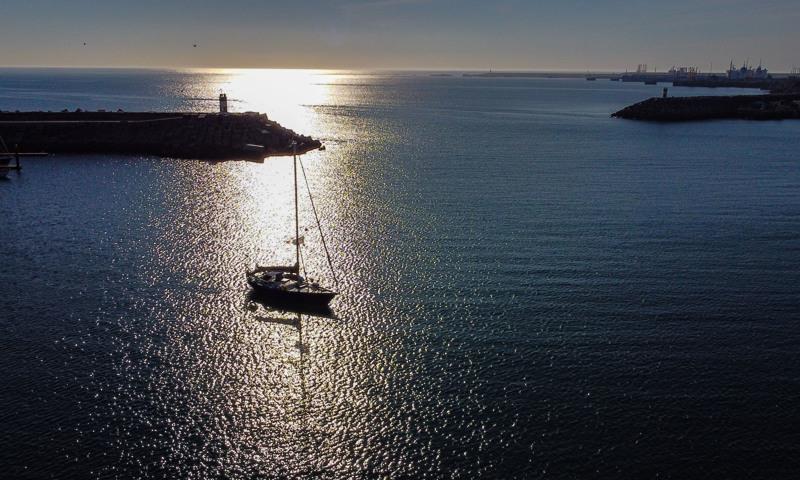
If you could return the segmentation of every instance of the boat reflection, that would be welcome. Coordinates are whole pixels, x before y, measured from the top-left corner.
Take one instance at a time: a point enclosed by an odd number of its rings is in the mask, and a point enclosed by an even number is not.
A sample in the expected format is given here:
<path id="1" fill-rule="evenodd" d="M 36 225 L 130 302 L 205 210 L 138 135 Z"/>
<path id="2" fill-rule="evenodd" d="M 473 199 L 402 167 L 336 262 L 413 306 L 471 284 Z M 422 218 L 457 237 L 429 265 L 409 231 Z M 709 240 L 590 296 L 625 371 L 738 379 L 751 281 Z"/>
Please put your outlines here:
<path id="1" fill-rule="evenodd" d="M 287 318 L 275 317 L 256 317 L 257 321 L 293 327 L 297 333 L 297 341 L 295 344 L 299 357 L 296 363 L 297 371 L 299 378 L 300 397 L 299 398 L 299 430 L 303 455 L 312 459 L 314 454 L 319 454 L 315 450 L 315 446 L 319 444 L 315 437 L 315 433 L 312 427 L 311 416 L 311 400 L 306 377 L 307 359 L 306 357 L 309 353 L 309 348 L 304 341 L 303 332 L 303 314 L 295 312 L 293 316 Z"/>
<path id="2" fill-rule="evenodd" d="M 278 313 L 296 313 L 298 316 L 303 315 L 333 319 L 339 319 L 334 312 L 328 305 L 310 304 L 305 304 L 288 301 L 283 301 L 261 294 L 258 291 L 252 290 L 247 293 L 247 305 L 250 310 L 257 310 L 259 304 L 268 311 Z"/>
<path id="3" fill-rule="evenodd" d="M 295 344 L 300 354 L 300 375 L 303 381 L 303 390 L 305 394 L 305 383 L 303 367 L 303 355 L 309 352 L 308 347 L 304 344 L 303 339 L 302 320 L 303 314 L 295 313 L 295 316 L 290 318 L 270 317 L 256 317 L 256 320 L 262 322 L 288 326 L 295 328 L 298 334 L 298 342 Z"/>

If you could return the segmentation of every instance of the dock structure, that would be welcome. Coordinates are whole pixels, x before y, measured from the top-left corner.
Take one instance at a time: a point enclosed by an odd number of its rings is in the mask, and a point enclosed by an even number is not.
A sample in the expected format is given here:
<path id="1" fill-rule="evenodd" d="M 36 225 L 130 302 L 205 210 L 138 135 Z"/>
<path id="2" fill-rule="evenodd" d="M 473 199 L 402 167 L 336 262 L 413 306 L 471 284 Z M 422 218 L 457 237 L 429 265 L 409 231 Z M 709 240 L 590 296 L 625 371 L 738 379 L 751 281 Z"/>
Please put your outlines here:
<path id="1" fill-rule="evenodd" d="M 28 152 L 22 153 L 18 152 L 10 153 L 0 153 L 0 177 L 5 177 L 10 171 L 19 171 L 22 169 L 20 157 L 40 157 L 47 156 L 49 153 L 41 152 Z M 13 160 L 13 165 L 11 162 Z"/>
<path id="2" fill-rule="evenodd" d="M 213 159 L 261 159 L 268 156 L 292 154 L 292 142 L 296 142 L 300 153 L 320 148 L 320 142 L 304 135 L 300 135 L 268 119 L 267 115 L 253 112 L 244 113 L 126 112 L 76 112 L 0 112 L 0 136 L 10 145 L 17 145 L 21 152 L 135 154 L 182 158 Z"/>

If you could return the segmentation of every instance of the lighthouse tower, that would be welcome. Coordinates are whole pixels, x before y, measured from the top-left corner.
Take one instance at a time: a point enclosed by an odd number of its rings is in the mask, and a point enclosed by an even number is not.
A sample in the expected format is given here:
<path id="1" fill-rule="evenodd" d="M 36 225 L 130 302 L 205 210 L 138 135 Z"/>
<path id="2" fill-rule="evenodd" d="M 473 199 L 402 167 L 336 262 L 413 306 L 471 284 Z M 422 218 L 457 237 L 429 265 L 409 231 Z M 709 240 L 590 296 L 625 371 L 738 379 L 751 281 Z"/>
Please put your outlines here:
<path id="1" fill-rule="evenodd" d="M 228 113 L 227 96 L 225 93 L 221 93 L 219 96 L 220 113 L 224 114 Z"/>

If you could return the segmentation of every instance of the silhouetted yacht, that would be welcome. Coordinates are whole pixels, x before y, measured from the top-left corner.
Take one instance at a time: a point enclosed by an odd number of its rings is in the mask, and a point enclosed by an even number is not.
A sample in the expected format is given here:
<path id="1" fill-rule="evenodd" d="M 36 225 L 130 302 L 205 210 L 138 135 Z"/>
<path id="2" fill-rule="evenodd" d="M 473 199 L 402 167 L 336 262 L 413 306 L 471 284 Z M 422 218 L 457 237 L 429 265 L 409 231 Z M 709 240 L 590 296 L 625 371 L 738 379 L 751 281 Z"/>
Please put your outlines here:
<path id="1" fill-rule="evenodd" d="M 246 272 L 247 281 L 257 295 L 266 301 L 285 306 L 304 308 L 316 308 L 327 305 L 338 293 L 331 290 L 310 279 L 307 279 L 300 275 L 301 256 L 300 247 L 303 241 L 299 234 L 298 193 L 297 178 L 297 163 L 296 144 L 293 143 L 294 152 L 293 157 L 294 187 L 295 229 L 296 263 L 292 266 L 258 266 L 254 269 Z M 309 188 L 311 203 L 331 270 L 335 278 L 335 274 L 324 238 L 319 224 L 319 220 Z"/>

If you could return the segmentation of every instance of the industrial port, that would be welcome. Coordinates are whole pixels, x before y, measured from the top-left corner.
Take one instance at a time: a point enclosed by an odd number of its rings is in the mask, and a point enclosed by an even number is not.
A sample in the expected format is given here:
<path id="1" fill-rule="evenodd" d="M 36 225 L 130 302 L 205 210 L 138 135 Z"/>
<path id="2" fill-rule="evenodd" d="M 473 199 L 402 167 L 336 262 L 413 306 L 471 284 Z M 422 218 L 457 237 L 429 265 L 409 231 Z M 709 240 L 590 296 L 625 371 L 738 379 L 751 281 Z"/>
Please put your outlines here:
<path id="1" fill-rule="evenodd" d="M 773 75 L 759 62 L 757 68 L 747 62 L 737 68 L 731 60 L 728 70 L 723 74 L 707 73 L 703 74 L 693 67 L 672 68 L 667 73 L 649 72 L 646 65 L 639 65 L 635 73 L 623 75 L 622 81 L 655 84 L 661 82 L 670 82 L 674 86 L 695 87 L 758 88 L 769 92 L 764 95 L 712 96 L 678 97 L 668 98 L 668 89 L 664 87 L 662 98 L 651 98 L 625 108 L 611 115 L 614 117 L 637 120 L 660 121 L 685 121 L 723 119 L 770 120 L 793 119 L 800 119 L 800 76 L 797 68 L 787 75 Z"/>
<path id="2" fill-rule="evenodd" d="M 665 71 L 660 71 L 656 68 L 651 68 L 646 64 L 639 64 L 634 71 L 616 72 L 533 72 L 493 71 L 462 74 L 465 77 L 502 78 L 584 78 L 588 81 L 604 80 L 641 83 L 652 85 L 663 83 L 670 83 L 676 86 L 698 87 L 755 88 L 772 91 L 779 90 L 786 90 L 786 85 L 793 85 L 800 80 L 800 68 L 794 67 L 787 73 L 772 73 L 761 63 L 754 65 L 747 61 L 738 66 L 732 59 L 724 72 L 715 72 L 711 63 L 706 72 L 695 66 L 674 66 Z"/>

